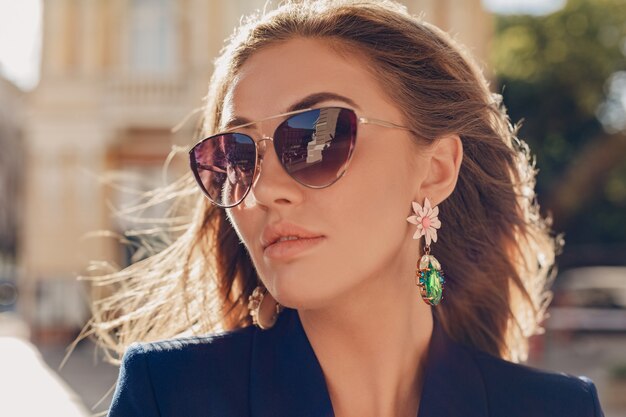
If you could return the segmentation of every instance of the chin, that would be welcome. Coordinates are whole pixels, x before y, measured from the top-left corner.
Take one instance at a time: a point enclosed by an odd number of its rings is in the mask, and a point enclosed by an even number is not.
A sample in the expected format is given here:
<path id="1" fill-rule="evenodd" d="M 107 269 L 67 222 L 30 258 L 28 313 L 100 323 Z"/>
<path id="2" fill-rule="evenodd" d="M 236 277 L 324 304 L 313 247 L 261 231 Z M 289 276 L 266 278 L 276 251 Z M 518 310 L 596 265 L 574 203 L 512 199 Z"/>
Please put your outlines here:
<path id="1" fill-rule="evenodd" d="M 295 290 L 297 291 L 279 291 L 274 297 L 279 303 L 285 307 L 296 309 L 315 309 L 324 307 L 328 302 L 328 298 L 321 295 L 308 293 Z"/>
<path id="2" fill-rule="evenodd" d="M 282 282 L 278 281 L 274 281 L 271 292 L 273 297 L 282 305 L 289 308 L 298 309 L 318 309 L 327 307 L 338 294 L 337 289 L 325 288 L 318 283 L 313 285 L 313 288 L 309 288 L 310 286 L 303 283 L 303 281 L 297 282 Z M 307 281 L 311 283 L 315 281 Z"/>
<path id="3" fill-rule="evenodd" d="M 299 310 L 316 310 L 325 308 L 328 304 L 327 300 L 314 300 L 309 297 L 305 299 L 294 300 L 290 300 L 285 302 L 278 302 L 285 307 L 294 309 Z"/>

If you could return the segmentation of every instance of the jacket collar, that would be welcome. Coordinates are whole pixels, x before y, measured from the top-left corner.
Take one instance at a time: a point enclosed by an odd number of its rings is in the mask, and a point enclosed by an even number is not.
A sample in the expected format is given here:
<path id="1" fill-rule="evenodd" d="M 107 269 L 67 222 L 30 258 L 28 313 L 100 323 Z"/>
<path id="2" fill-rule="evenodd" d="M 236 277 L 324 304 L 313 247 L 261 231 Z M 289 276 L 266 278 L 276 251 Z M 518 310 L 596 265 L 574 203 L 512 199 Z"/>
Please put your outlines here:
<path id="1" fill-rule="evenodd" d="M 327 387 L 321 367 L 302 326 L 297 310 L 285 307 L 273 328 L 266 330 L 256 329 L 253 336 L 250 376 L 250 404 L 252 417 L 291 416 L 330 417 L 334 415 Z M 433 314 L 433 331 L 429 345 L 424 381 L 417 417 L 444 416 L 484 417 L 488 415 L 486 394 L 481 373 L 468 348 L 451 340 Z"/>

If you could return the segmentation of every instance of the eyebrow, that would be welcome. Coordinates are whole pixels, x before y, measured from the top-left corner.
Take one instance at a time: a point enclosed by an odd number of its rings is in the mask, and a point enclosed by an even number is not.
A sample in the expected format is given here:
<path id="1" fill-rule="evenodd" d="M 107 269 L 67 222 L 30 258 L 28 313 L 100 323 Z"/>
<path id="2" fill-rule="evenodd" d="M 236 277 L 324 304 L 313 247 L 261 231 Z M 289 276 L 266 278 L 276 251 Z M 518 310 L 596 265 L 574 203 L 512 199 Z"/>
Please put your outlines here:
<path id="1" fill-rule="evenodd" d="M 342 101 L 359 110 L 361 110 L 359 106 L 351 99 L 336 93 L 328 92 L 319 92 L 308 95 L 291 105 L 283 112 L 280 114 L 308 108 L 325 101 Z M 224 130 L 228 130 L 243 124 L 252 123 L 252 120 L 241 116 L 237 116 L 230 119 L 224 126 Z"/>

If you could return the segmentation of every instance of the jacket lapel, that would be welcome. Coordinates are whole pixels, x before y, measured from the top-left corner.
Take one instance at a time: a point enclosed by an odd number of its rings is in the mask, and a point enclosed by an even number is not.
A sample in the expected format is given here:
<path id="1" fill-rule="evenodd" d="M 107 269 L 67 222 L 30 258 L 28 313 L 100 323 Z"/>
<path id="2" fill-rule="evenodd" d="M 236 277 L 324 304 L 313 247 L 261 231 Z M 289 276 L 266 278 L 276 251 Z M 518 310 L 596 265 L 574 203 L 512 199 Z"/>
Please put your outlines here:
<path id="1" fill-rule="evenodd" d="M 469 348 L 455 342 L 449 337 L 433 313 L 433 331 L 429 346 L 419 410 L 417 417 L 436 417 L 441 416 L 454 417 L 458 416 L 469 417 L 489 417 L 487 399 L 484 382 L 479 368 Z"/>
<path id="2" fill-rule="evenodd" d="M 272 328 L 265 330 L 257 329 L 253 335 L 251 361 L 250 386 L 251 417 L 275 417 L 279 416 L 308 417 L 330 417 L 334 416 L 330 399 L 321 367 L 303 329 L 296 309 L 285 308 Z"/>
<path id="3" fill-rule="evenodd" d="M 334 415 L 323 372 L 305 333 L 296 310 L 285 308 L 272 328 L 267 330 L 256 329 L 253 335 L 250 376 L 250 405 L 252 417 L 296 416 L 301 417 L 330 417 Z M 481 374 L 469 350 L 451 340 L 433 315 L 434 326 L 428 350 L 428 357 L 419 409 L 417 417 L 455 416 L 472 417 L 488 417 L 486 394 Z"/>

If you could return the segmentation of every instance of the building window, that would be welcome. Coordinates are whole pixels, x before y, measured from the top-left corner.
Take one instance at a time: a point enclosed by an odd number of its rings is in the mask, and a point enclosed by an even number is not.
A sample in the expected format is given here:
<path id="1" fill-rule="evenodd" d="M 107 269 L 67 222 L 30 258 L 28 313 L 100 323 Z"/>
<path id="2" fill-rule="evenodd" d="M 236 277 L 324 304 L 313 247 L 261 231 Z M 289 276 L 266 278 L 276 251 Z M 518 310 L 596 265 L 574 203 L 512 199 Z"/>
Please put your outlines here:
<path id="1" fill-rule="evenodd" d="M 175 0 L 131 0 L 130 21 L 130 55 L 129 60 L 131 68 L 134 73 L 163 75 L 172 73 L 176 69 L 177 53 L 177 33 L 175 7 Z"/>

